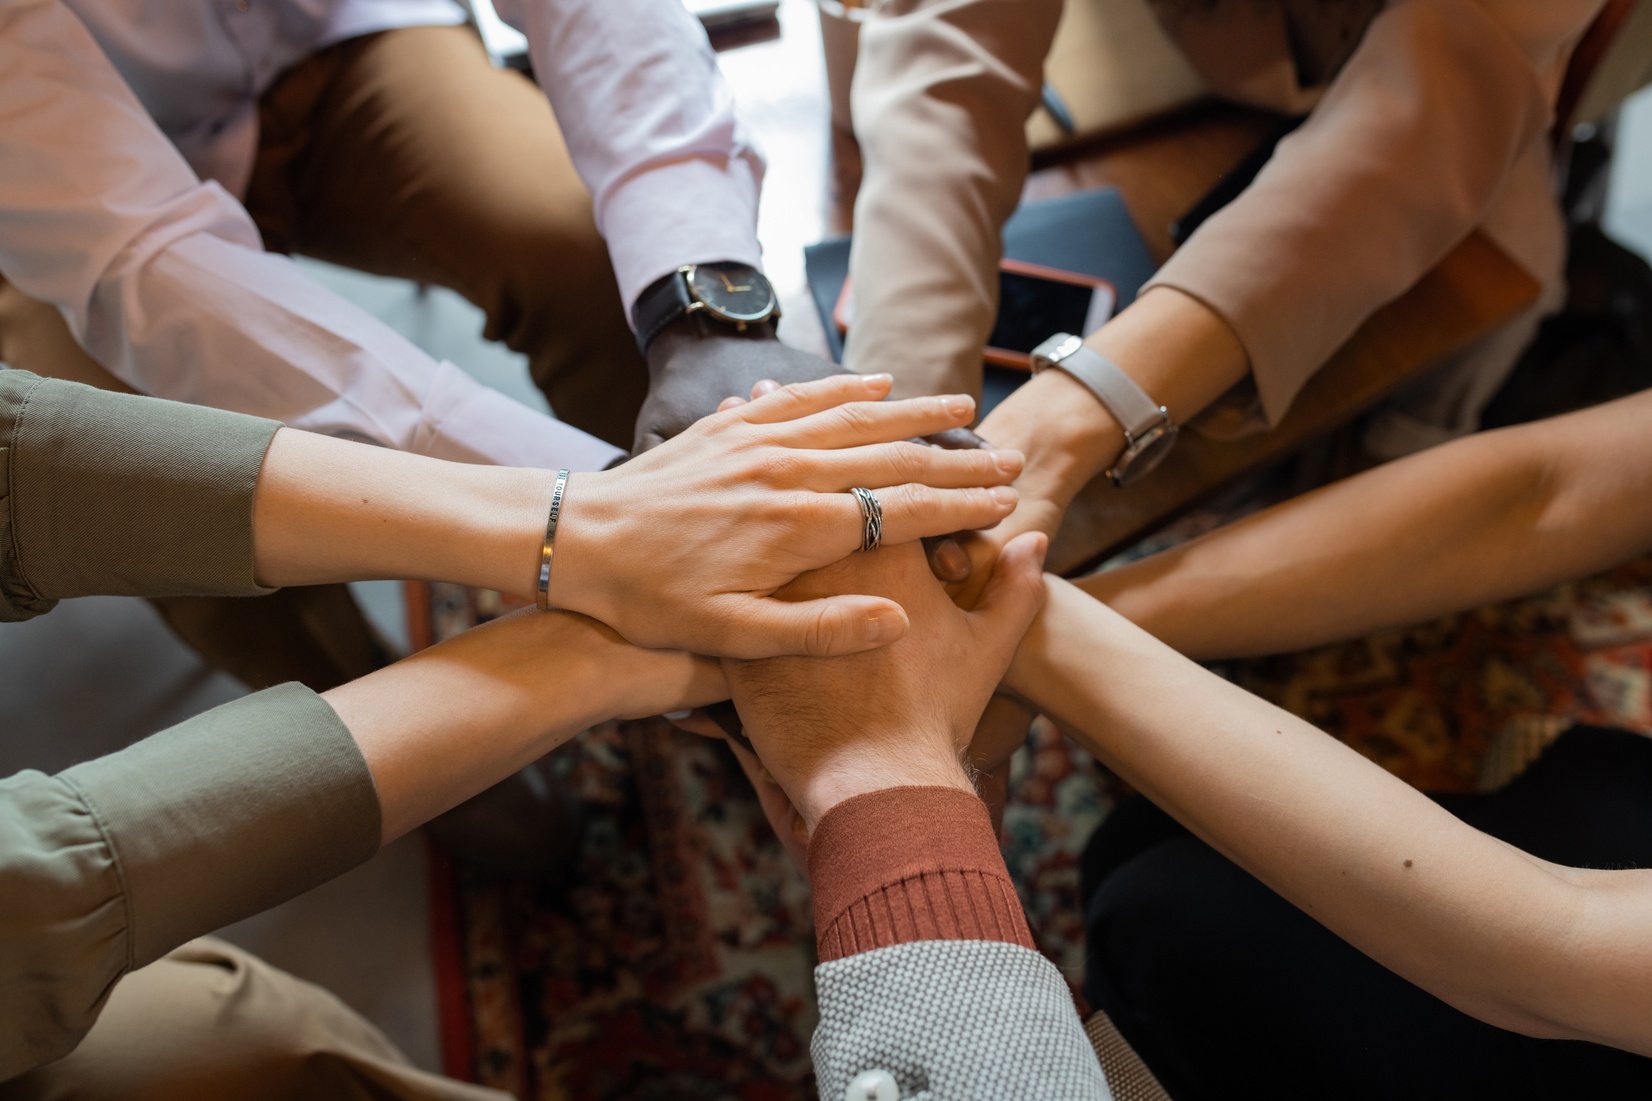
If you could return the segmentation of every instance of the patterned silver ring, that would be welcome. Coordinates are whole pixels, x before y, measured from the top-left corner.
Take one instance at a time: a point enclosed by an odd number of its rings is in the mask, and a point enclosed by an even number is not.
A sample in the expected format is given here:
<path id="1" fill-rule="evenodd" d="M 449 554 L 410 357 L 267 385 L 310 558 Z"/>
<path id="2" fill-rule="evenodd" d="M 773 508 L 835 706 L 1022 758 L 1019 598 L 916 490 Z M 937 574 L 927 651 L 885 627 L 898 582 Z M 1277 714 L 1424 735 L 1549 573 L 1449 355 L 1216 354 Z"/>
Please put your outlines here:
<path id="1" fill-rule="evenodd" d="M 883 532 L 883 517 L 881 505 L 873 492 L 867 488 L 855 487 L 850 490 L 859 505 L 863 521 L 863 532 L 860 550 L 864 552 L 875 549 L 880 545 Z"/>

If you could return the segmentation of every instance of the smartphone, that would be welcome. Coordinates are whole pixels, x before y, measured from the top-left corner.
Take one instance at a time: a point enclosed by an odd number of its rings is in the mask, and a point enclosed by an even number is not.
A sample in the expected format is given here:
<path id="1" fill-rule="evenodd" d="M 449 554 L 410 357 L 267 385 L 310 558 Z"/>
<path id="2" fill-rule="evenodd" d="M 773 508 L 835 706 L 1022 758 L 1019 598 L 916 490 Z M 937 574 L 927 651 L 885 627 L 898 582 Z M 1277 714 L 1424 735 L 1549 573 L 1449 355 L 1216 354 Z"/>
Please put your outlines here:
<path id="1" fill-rule="evenodd" d="M 1065 332 L 1087 336 L 1112 316 L 1117 298 L 1114 286 L 1102 278 L 1005 258 L 1001 263 L 999 273 L 1000 304 L 997 318 L 982 353 L 987 363 L 1015 370 L 1031 371 L 1031 351 L 1054 333 Z M 833 312 L 833 320 L 841 332 L 846 334 L 854 316 L 854 282 L 847 279 Z"/>

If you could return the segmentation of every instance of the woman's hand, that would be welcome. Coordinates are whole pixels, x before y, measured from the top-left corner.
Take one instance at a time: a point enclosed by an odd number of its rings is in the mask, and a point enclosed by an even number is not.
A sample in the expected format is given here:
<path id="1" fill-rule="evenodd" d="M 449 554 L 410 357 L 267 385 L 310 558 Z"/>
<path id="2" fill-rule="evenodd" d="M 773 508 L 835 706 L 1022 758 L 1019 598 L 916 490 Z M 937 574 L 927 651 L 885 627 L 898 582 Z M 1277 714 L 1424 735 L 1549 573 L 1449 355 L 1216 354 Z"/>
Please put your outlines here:
<path id="1" fill-rule="evenodd" d="M 775 591 L 805 572 L 832 564 L 860 549 L 864 524 L 851 486 L 879 491 L 885 545 L 994 525 L 1014 511 L 1018 495 L 1007 485 L 1021 473 L 1018 452 L 933 449 L 910 440 L 970 423 L 974 403 L 963 395 L 880 402 L 891 384 L 887 376 L 843 375 L 780 389 L 703 419 L 686 432 L 611 471 L 572 476 L 563 502 L 550 587 L 551 603 L 605 622 L 635 644 L 747 659 L 788 654 L 841 655 L 886 645 L 906 634 L 908 616 L 896 600 L 881 595 L 835 594 L 797 602 L 772 599 Z"/>

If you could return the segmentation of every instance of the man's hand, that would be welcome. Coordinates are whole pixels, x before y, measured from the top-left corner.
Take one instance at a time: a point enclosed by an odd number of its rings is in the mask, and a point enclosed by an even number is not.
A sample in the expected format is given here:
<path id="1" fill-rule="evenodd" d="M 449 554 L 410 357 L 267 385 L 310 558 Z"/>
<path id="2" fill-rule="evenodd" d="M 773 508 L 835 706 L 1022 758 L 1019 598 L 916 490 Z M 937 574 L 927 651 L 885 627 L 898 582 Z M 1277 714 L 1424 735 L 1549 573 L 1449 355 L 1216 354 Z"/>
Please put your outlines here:
<path id="1" fill-rule="evenodd" d="M 891 547 L 849 559 L 799 579 L 782 594 L 791 599 L 814 599 L 844 590 L 881 593 L 905 606 L 914 629 L 882 650 L 831 659 L 776 658 L 761 662 L 725 662 L 733 696 L 747 733 L 772 778 L 787 793 L 809 830 L 835 804 L 859 794 L 907 784 L 953 786 L 973 791 L 962 758 L 985 707 L 1042 600 L 1041 562 L 1047 541 L 1033 535 L 1007 546 L 974 612 L 957 609 L 934 578 L 917 546 Z"/>
<path id="2" fill-rule="evenodd" d="M 639 415 L 633 454 L 640 454 L 681 433 L 698 420 L 716 411 L 725 397 L 749 394 L 760 380 L 771 379 L 782 385 L 845 373 L 842 367 L 824 358 L 789 347 L 777 339 L 757 333 L 702 333 L 694 325 L 678 323 L 667 328 L 651 343 L 647 354 L 651 388 Z"/>

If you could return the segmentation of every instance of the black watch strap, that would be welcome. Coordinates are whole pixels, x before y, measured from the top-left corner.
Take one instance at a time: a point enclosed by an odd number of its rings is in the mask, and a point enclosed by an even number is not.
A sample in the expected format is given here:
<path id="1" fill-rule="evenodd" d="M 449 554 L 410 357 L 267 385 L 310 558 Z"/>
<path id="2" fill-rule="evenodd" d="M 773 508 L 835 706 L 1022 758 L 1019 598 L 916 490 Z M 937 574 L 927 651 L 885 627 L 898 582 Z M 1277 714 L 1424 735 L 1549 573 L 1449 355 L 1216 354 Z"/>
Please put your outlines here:
<path id="1" fill-rule="evenodd" d="M 632 309 L 632 322 L 640 350 L 645 354 L 652 341 L 668 326 L 689 312 L 694 303 L 686 276 L 688 268 L 679 268 L 660 278 L 643 290 Z"/>

